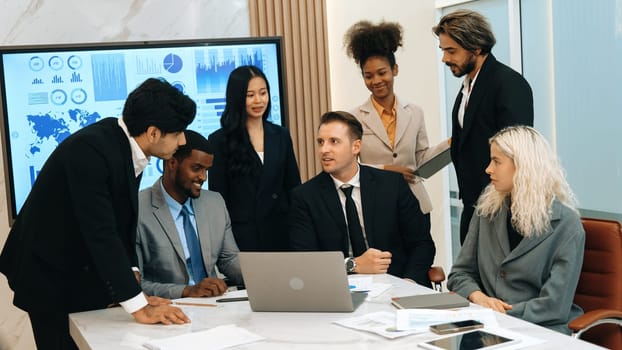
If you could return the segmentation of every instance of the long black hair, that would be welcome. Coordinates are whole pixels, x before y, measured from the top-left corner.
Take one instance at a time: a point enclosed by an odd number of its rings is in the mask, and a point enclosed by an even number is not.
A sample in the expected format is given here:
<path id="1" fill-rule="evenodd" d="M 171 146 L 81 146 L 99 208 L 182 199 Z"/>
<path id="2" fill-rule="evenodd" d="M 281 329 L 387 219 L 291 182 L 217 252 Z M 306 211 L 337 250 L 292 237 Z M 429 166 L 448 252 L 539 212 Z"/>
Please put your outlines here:
<path id="1" fill-rule="evenodd" d="M 268 81 L 265 75 L 259 68 L 249 65 L 241 66 L 232 71 L 229 77 L 226 90 L 226 105 L 220 121 L 225 135 L 225 143 L 224 156 L 226 157 L 227 167 L 231 175 L 245 175 L 251 173 L 257 166 L 255 151 L 252 146 L 246 126 L 246 123 L 248 118 L 246 110 L 246 99 L 249 82 L 252 78 L 259 77 L 265 81 L 269 96 L 270 94 L 270 89 Z M 269 97 L 266 109 L 262 118 L 266 122 L 271 110 L 271 102 Z"/>

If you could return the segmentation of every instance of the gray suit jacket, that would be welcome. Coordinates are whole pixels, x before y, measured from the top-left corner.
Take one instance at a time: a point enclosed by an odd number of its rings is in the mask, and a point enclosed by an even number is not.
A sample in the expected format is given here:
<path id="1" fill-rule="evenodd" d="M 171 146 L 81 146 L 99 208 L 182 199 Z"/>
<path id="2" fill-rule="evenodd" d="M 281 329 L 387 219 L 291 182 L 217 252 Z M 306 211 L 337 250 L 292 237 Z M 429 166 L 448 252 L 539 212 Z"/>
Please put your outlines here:
<path id="1" fill-rule="evenodd" d="M 397 97 L 396 114 L 396 124 L 395 145 L 392 147 L 385 128 L 376 110 L 373 105 L 370 96 L 366 102 L 350 112 L 361 122 L 363 128 L 363 136 L 360 155 L 360 163 L 378 168 L 386 164 L 403 166 L 415 171 L 419 165 L 439 152 L 439 148 L 446 147 L 444 142 L 433 148 L 429 147 L 423 112 L 420 107 L 414 104 L 402 102 Z M 423 184 L 423 179 L 418 177 L 413 184 L 408 183 L 411 190 L 419 201 L 423 213 L 427 215 L 432 209 L 432 204 Z"/>
<path id="2" fill-rule="evenodd" d="M 570 333 L 567 323 L 583 313 L 577 305 L 572 304 L 582 265 L 585 241 L 585 234 L 578 214 L 555 200 L 552 208 L 551 225 L 552 229 L 540 236 L 529 239 L 524 238 L 514 250 L 510 251 L 506 222 L 507 218 L 507 209 L 501 210 L 493 220 L 474 214 L 464 243 L 448 277 L 448 288 L 465 297 L 478 290 L 489 296 L 503 300 L 513 307 L 508 314 L 566 334 Z"/>
<path id="3" fill-rule="evenodd" d="M 141 191 L 139 195 L 139 214 L 136 247 L 141 275 L 143 290 L 149 295 L 154 295 L 169 298 L 179 298 L 189 281 L 189 274 L 187 269 L 182 245 L 175 225 L 168 206 L 165 200 L 158 179 L 152 187 Z M 231 229 L 231 222 L 223 199 L 220 194 L 202 189 L 200 197 L 192 200 L 193 204 L 205 269 L 209 277 L 217 277 L 215 266 L 234 284 L 242 284 L 242 276 L 238 256 L 239 250 L 234 239 Z"/>

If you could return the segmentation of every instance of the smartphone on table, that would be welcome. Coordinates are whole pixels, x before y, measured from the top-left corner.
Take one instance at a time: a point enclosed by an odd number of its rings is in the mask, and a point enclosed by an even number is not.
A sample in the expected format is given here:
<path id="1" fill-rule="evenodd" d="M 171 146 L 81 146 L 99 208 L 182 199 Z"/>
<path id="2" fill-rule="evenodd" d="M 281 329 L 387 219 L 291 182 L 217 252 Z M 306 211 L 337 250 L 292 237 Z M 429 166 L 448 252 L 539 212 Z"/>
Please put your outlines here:
<path id="1" fill-rule="evenodd" d="M 474 320 L 465 320 L 461 321 L 451 322 L 433 325 L 430 326 L 430 330 L 435 333 L 443 335 L 444 334 L 448 334 L 481 328 L 485 327 L 481 322 Z"/>

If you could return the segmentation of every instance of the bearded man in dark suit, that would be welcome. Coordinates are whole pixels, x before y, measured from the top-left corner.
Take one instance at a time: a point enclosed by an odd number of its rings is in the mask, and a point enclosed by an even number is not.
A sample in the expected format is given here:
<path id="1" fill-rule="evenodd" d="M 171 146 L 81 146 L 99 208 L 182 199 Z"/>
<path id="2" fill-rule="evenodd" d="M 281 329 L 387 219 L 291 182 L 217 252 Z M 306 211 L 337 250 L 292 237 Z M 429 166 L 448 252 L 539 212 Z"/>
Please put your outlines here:
<path id="1" fill-rule="evenodd" d="M 519 125 L 533 126 L 534 119 L 532 91 L 527 81 L 518 73 L 507 66 L 497 61 L 491 51 L 496 41 L 489 24 L 481 14 L 468 10 L 459 10 L 444 16 L 432 30 L 439 37 L 439 46 L 443 53 L 442 62 L 448 66 L 456 77 L 465 76 L 463 85 L 456 98 L 452 113 L 451 157 L 456 171 L 460 197 L 463 203 L 463 209 L 460 225 L 460 243 L 464 242 L 477 199 L 484 188 L 489 182 L 489 176 L 484 172 L 490 161 L 490 150 L 489 139 L 500 130 L 508 126 Z"/>

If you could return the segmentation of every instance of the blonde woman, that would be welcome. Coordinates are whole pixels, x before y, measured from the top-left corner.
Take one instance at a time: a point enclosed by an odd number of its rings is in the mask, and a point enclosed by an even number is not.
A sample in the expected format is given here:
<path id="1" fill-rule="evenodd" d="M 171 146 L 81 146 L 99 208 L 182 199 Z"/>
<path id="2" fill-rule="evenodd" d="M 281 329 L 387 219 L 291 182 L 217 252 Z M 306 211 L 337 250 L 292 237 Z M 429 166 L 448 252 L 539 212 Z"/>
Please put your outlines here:
<path id="1" fill-rule="evenodd" d="M 545 139 L 533 128 L 525 126 L 514 126 L 503 129 L 490 139 L 491 162 L 486 169 L 491 181 L 479 198 L 469 228 L 467 237 L 448 278 L 448 288 L 467 298 L 472 302 L 563 333 L 571 333 L 566 324 L 583 312 L 573 301 L 583 259 L 585 235 L 576 206 L 575 198 L 564 176 L 564 172 Z"/>

